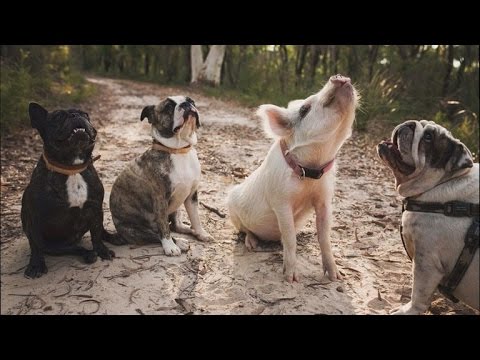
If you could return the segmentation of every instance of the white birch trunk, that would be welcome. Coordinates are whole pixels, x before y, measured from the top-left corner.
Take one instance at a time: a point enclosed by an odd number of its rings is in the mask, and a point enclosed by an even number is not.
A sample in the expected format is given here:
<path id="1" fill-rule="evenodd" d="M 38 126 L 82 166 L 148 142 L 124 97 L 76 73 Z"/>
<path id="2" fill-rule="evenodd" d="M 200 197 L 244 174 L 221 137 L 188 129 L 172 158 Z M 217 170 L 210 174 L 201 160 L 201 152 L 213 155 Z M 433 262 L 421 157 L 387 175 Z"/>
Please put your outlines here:
<path id="1" fill-rule="evenodd" d="M 191 48 L 191 82 L 194 83 L 198 81 L 198 78 L 203 65 L 203 59 L 202 46 L 200 45 L 192 45 Z"/>
<path id="2" fill-rule="evenodd" d="M 212 45 L 207 56 L 200 69 L 198 67 L 199 60 L 202 59 L 201 46 L 197 45 L 192 45 L 191 49 L 192 69 L 192 83 L 197 82 L 203 82 L 212 84 L 216 86 L 220 84 L 221 78 L 221 70 L 225 54 L 226 45 Z"/>

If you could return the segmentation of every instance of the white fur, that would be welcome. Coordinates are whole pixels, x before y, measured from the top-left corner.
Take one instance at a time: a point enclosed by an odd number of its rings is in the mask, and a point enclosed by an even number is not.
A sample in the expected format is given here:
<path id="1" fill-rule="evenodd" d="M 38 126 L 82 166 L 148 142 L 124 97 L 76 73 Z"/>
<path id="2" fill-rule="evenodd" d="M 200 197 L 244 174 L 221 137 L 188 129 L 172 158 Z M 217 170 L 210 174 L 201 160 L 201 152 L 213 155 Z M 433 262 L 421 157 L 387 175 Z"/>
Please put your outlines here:
<path id="1" fill-rule="evenodd" d="M 166 255 L 169 256 L 177 256 L 181 255 L 181 249 L 175 244 L 171 238 L 164 238 L 166 239 L 161 239 L 162 246 Z"/>
<path id="2" fill-rule="evenodd" d="M 76 157 L 73 162 L 73 165 L 77 165 L 85 163 L 84 162 L 84 160 L 83 160 L 78 157 Z"/>
<path id="3" fill-rule="evenodd" d="M 284 271 L 286 279 L 290 282 L 299 278 L 296 269 L 296 232 L 304 225 L 308 215 L 315 211 L 317 218 L 317 234 L 321 249 L 324 269 L 332 280 L 340 277 L 331 251 L 329 235 L 332 212 L 331 202 L 334 190 L 334 168 L 318 180 L 308 178 L 301 180 L 286 163 L 277 140 L 270 149 L 263 163 L 241 184 L 232 189 L 227 201 L 232 221 L 239 231 L 247 232 L 246 247 L 252 247 L 255 243 L 255 235 L 264 240 L 282 240 L 284 248 Z M 271 105 L 260 106 L 258 114 L 264 119 L 265 127 L 270 135 L 277 139 L 284 137 L 290 150 L 303 166 L 312 167 L 319 166 L 334 158 L 341 145 L 350 136 L 357 102 L 357 95 L 354 90 L 351 97 L 341 97 L 335 106 L 325 107 L 323 105 L 334 90 L 334 85 L 330 81 L 320 92 L 302 101 L 292 101 L 287 109 Z M 311 104 L 311 110 L 302 120 L 298 122 L 298 110 L 303 103 Z"/>
<path id="4" fill-rule="evenodd" d="M 67 180 L 66 185 L 68 200 L 70 207 L 78 207 L 82 208 L 87 199 L 88 195 L 88 189 L 87 184 L 83 178 L 81 174 L 77 174 L 73 175 L 69 175 Z"/>
<path id="5" fill-rule="evenodd" d="M 170 156 L 172 163 L 172 168 L 169 176 L 171 183 L 171 189 L 172 193 L 168 210 L 169 214 L 177 210 L 185 201 L 198 187 L 201 174 L 200 163 L 199 163 L 196 150 L 192 148 L 188 153 L 182 154 L 171 154 Z"/>

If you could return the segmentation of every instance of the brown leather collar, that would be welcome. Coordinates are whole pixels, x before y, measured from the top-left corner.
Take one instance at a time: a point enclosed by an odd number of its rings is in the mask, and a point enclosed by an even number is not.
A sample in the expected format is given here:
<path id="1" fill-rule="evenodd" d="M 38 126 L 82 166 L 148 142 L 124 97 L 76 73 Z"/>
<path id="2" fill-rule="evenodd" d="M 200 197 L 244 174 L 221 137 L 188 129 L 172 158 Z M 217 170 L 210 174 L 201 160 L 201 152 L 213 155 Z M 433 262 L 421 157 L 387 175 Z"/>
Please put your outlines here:
<path id="1" fill-rule="evenodd" d="M 52 160 L 47 158 L 46 154 L 43 152 L 42 156 L 46 166 L 48 170 L 62 174 L 68 176 L 77 174 L 82 172 L 87 169 L 88 166 L 101 157 L 102 156 L 98 155 L 86 161 L 85 163 L 76 165 L 65 165 Z"/>
<path id="2" fill-rule="evenodd" d="M 299 165 L 294 157 L 289 151 L 288 147 L 284 139 L 280 139 L 280 147 L 285 160 L 289 166 L 293 169 L 294 173 L 301 179 L 303 179 L 306 177 L 314 179 L 320 179 L 323 175 L 325 173 L 333 167 L 334 159 L 333 159 L 326 163 L 315 169 L 303 167 L 304 166 Z"/>
<path id="3" fill-rule="evenodd" d="M 190 145 L 187 146 L 182 148 L 171 148 L 164 145 L 155 140 L 153 140 L 152 147 L 153 149 L 161 151 L 170 153 L 171 154 L 183 154 L 187 153 L 191 150 L 192 146 Z"/>

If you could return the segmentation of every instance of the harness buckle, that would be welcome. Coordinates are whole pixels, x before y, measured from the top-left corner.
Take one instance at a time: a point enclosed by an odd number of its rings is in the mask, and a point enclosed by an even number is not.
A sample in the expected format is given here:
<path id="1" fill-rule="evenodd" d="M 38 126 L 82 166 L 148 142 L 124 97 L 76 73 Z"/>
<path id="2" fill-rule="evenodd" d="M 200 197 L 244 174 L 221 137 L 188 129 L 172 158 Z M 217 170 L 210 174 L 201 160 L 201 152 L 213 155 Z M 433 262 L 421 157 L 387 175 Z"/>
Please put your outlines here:
<path id="1" fill-rule="evenodd" d="M 462 217 L 471 216 L 471 209 L 470 204 L 457 201 L 451 201 L 453 202 L 449 202 L 445 203 L 444 210 L 444 215 L 454 217 Z"/>

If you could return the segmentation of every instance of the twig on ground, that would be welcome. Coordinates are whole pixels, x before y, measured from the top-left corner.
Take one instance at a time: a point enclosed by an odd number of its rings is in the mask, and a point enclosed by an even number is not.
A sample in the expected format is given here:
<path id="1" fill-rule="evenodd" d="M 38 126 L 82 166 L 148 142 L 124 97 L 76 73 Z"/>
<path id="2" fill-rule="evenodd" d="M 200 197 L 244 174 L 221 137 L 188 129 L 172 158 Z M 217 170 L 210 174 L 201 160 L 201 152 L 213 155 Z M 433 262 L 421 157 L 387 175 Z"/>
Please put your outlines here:
<path id="1" fill-rule="evenodd" d="M 200 204 L 206 208 L 208 210 L 215 213 L 216 214 L 222 218 L 224 218 L 227 216 L 219 210 L 213 207 L 208 205 L 203 202 L 200 202 Z"/>
<path id="2" fill-rule="evenodd" d="M 142 289 L 135 289 L 130 293 L 129 300 L 129 305 L 133 304 L 134 303 L 133 298 L 136 293 Z"/>
<path id="3" fill-rule="evenodd" d="M 87 313 L 90 314 L 94 314 L 98 312 L 100 308 L 100 303 L 101 305 L 100 301 L 93 299 L 86 299 L 88 300 L 84 300 L 80 301 L 80 304 L 88 302 L 92 302 L 97 304 L 97 307 L 95 311 Z"/>

